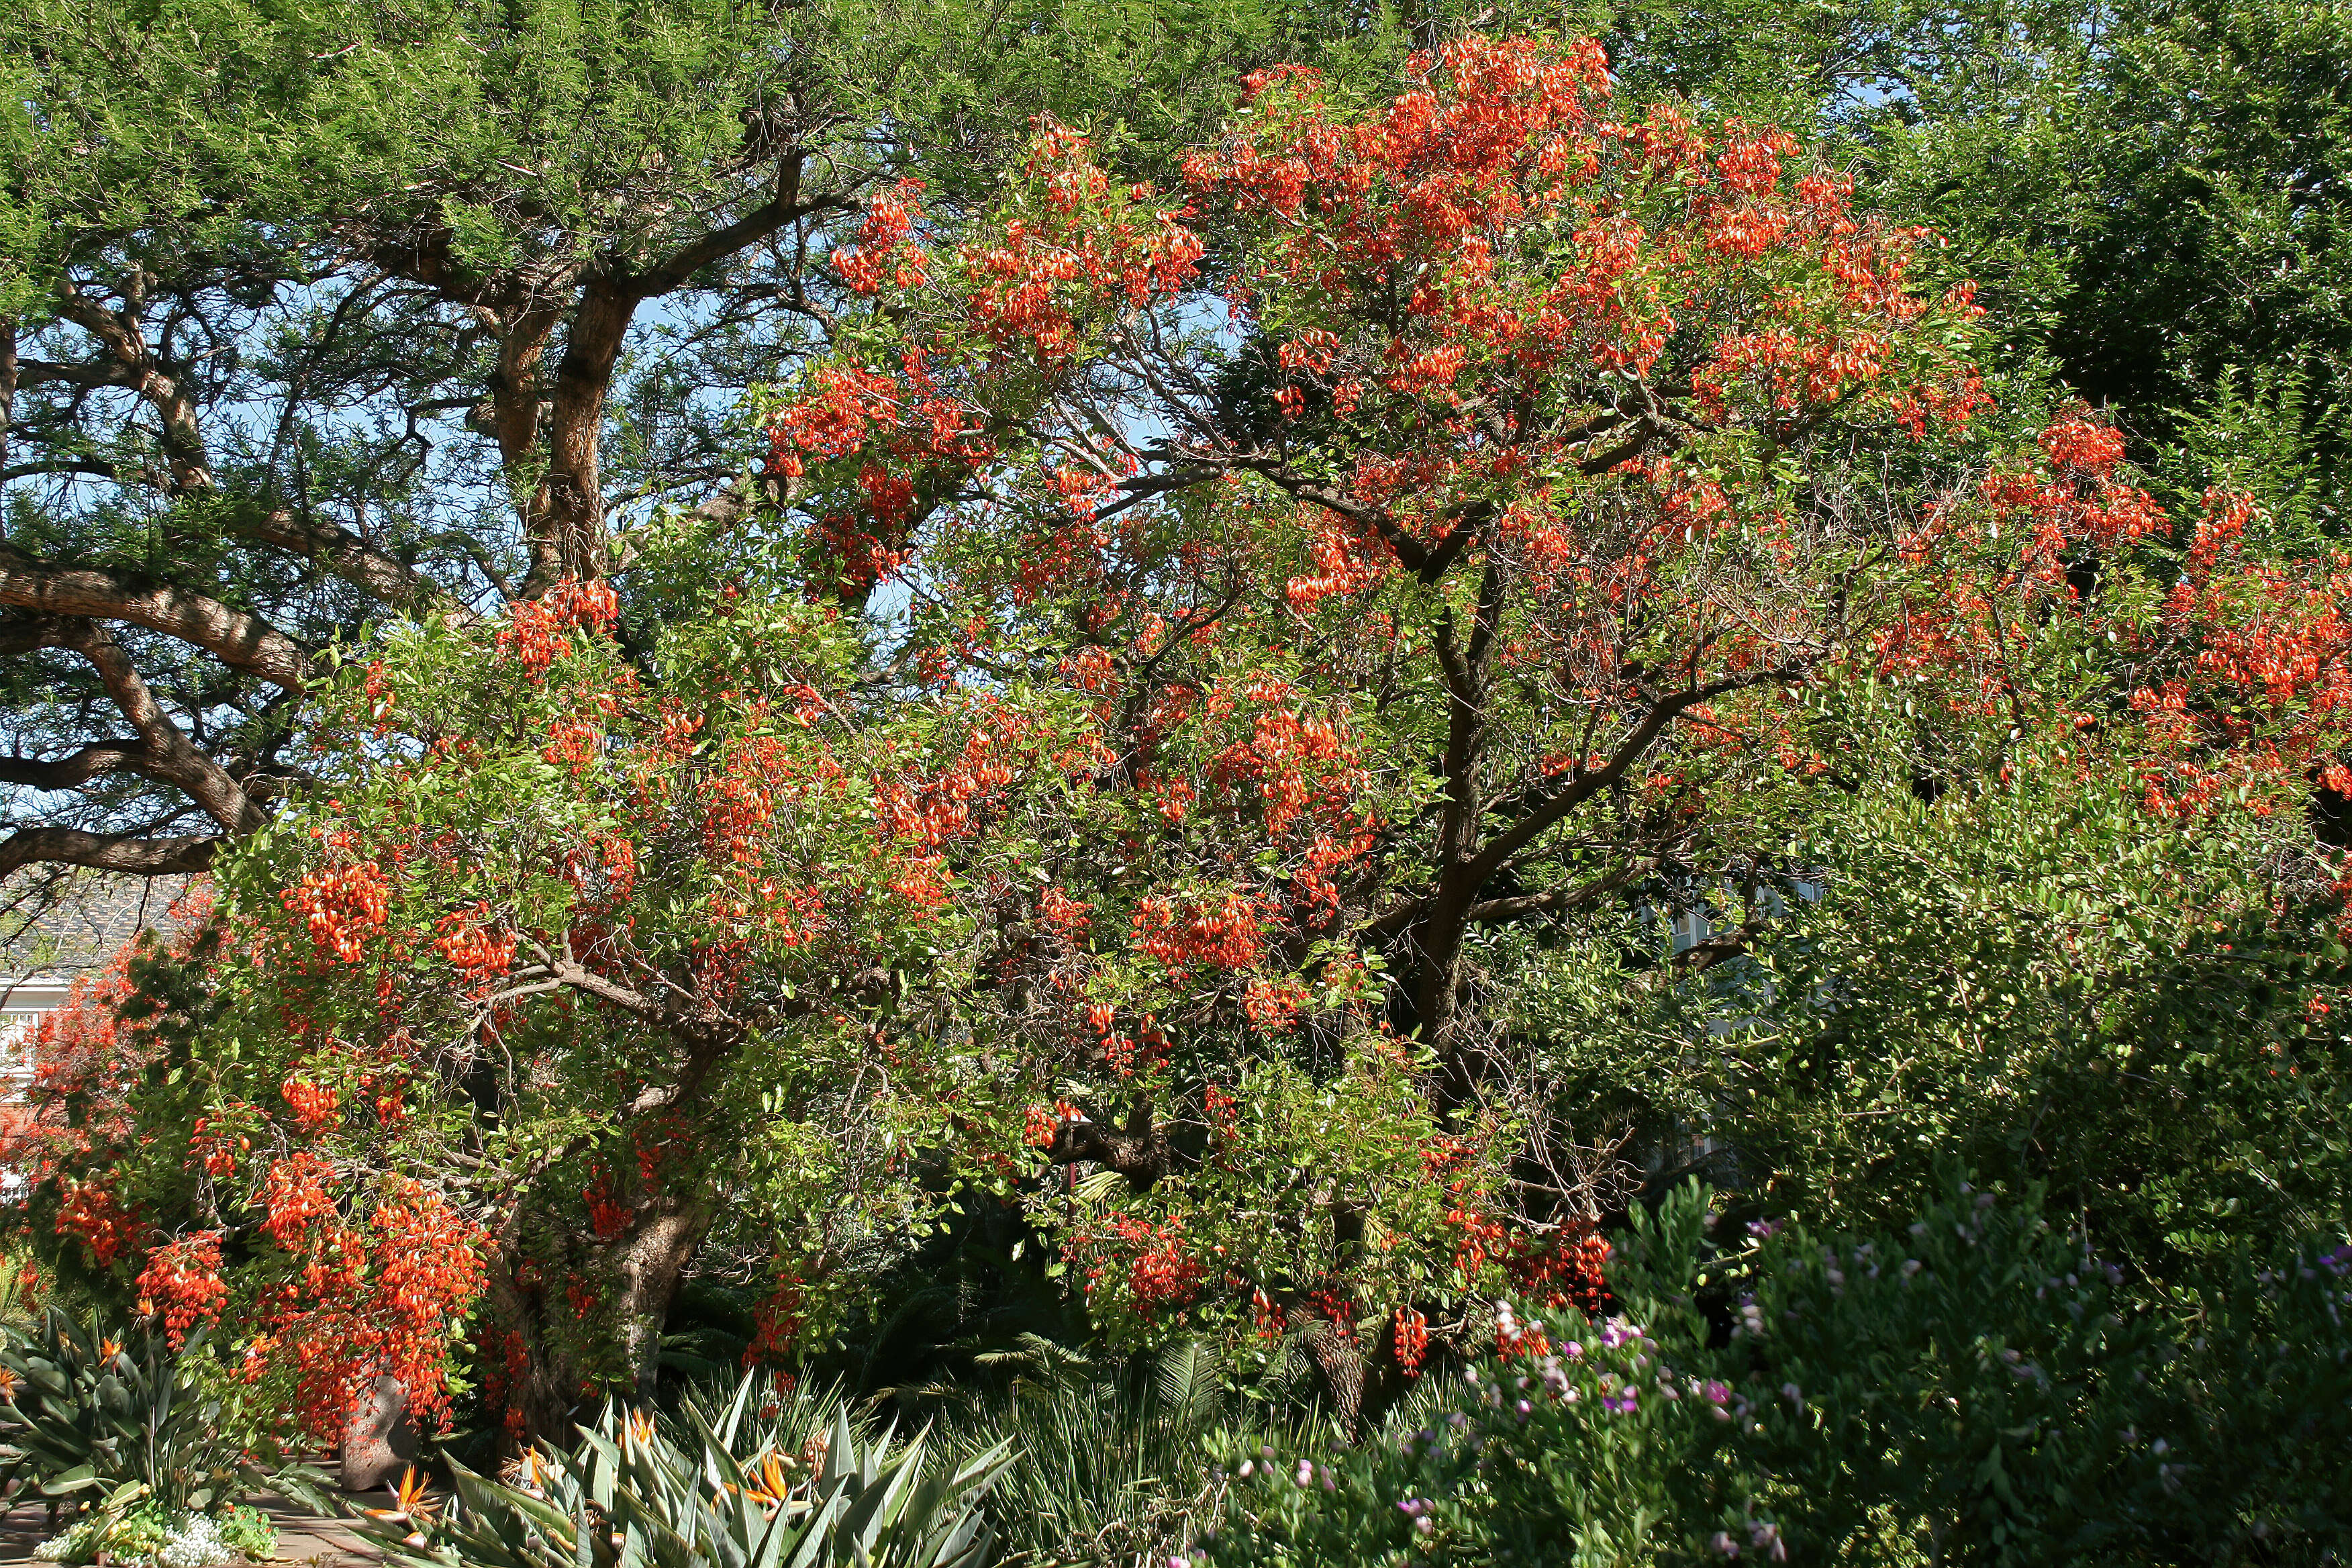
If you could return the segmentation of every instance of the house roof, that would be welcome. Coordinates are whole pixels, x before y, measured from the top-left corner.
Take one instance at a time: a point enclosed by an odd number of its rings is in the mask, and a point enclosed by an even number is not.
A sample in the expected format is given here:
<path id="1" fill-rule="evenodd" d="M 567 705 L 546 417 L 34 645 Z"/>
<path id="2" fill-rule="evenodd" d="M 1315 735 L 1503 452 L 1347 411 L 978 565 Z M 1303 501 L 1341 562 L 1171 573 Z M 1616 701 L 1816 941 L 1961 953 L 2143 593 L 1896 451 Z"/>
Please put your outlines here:
<path id="1" fill-rule="evenodd" d="M 17 877 L 0 884 L 0 979 L 21 980 L 40 975 L 71 979 L 106 963 L 143 928 L 169 934 L 184 924 L 184 914 L 178 907 L 196 879 L 185 876 L 151 879 L 84 871 L 48 887 Z"/>

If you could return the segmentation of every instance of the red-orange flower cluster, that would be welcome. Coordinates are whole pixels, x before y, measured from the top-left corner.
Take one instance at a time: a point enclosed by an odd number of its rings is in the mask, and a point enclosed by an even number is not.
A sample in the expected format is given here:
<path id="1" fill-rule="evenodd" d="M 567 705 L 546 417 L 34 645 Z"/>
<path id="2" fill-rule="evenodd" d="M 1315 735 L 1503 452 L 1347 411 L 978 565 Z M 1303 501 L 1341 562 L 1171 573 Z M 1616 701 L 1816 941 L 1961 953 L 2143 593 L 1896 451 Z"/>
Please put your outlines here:
<path id="1" fill-rule="evenodd" d="M 70 1177 L 60 1177 L 59 1184 L 61 1200 L 56 1222 L 58 1234 L 81 1240 L 97 1266 L 104 1269 L 138 1247 L 142 1228 L 133 1209 L 120 1203 L 103 1180 L 78 1181 Z"/>
<path id="2" fill-rule="evenodd" d="M 571 633 L 576 629 L 596 632 L 607 631 L 618 618 L 618 601 L 610 584 L 601 579 L 588 581 L 566 577 L 540 598 L 519 600 L 510 608 L 508 623 L 497 635 L 497 647 L 512 653 L 528 671 L 542 672 L 571 647 Z"/>
<path id="3" fill-rule="evenodd" d="M 221 1276 L 220 1233 L 215 1231 L 192 1236 L 155 1248 L 134 1287 L 142 1298 L 153 1302 L 163 1317 L 168 1341 L 174 1351 L 183 1346 L 189 1331 L 198 1320 L 216 1316 L 229 1291 Z"/>
<path id="4" fill-rule="evenodd" d="M 331 1213 L 333 1205 L 325 1185 L 331 1173 L 326 1162 L 313 1152 L 300 1151 L 273 1163 L 265 1178 L 259 1199 L 266 1214 L 261 1227 L 281 1248 L 299 1251 L 309 1237 L 312 1222 Z"/>

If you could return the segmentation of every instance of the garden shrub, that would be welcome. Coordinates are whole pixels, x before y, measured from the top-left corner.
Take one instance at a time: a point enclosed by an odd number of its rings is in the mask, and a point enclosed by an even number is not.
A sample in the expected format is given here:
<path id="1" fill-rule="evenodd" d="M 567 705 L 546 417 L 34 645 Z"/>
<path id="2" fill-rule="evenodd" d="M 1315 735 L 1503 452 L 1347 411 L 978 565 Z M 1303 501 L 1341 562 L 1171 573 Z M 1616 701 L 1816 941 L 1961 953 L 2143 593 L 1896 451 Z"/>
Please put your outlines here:
<path id="1" fill-rule="evenodd" d="M 1615 1274 L 1620 1315 L 1518 1314 L 1498 1303 L 1496 1348 L 1454 1383 L 1441 1417 L 1402 1439 L 1318 1454 L 1228 1445 L 1229 1506 L 1203 1555 L 1219 1565 L 1461 1563 L 1601 1564 L 1728 1560 L 1975 1563 L 2282 1561 L 2352 1546 L 2346 1453 L 2352 1452 L 2352 1248 L 2303 1247 L 2175 1295 L 2136 1303 L 2116 1270 L 2042 1214 L 2038 1194 L 2007 1197 L 1959 1184 L 1906 1231 L 1825 1242 L 1797 1229 L 1715 1239 L 1700 1191 L 1687 1188 L 1633 1229 Z"/>
<path id="2" fill-rule="evenodd" d="M 257 1510 L 240 1503 L 211 1514 L 175 1510 L 152 1499 L 138 1501 L 118 1514 L 94 1510 L 35 1551 L 36 1560 L 70 1563 L 105 1562 L 131 1568 L 213 1568 L 247 1561 L 266 1563 L 277 1560 L 277 1542 L 267 1518 Z"/>

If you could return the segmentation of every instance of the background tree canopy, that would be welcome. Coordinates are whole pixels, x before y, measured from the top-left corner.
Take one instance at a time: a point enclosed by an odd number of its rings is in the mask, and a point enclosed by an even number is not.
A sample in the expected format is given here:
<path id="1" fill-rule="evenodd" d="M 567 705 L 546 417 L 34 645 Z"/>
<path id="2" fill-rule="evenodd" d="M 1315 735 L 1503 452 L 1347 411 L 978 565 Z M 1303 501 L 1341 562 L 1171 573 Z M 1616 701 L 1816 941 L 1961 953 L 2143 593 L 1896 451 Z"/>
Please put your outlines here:
<path id="1" fill-rule="evenodd" d="M 299 694 L 386 615 L 482 612 L 626 558 L 628 529 L 662 503 L 738 505 L 717 494 L 753 445 L 743 396 L 823 339 L 831 285 L 810 270 L 877 185 L 920 171 L 941 214 L 985 195 L 1036 112 L 1101 121 L 1143 170 L 1223 110 L 1238 69 L 1277 58 L 1379 58 L 1379 33 L 1307 8 L 819 7 L 227 6 L 17 9 L 5 26 L 11 83 L 0 372 L 8 540 L 4 562 L 16 823 L 0 869 L 56 863 L 151 872 L 205 866 L 224 838 L 255 828 L 296 774 L 286 755 Z"/>

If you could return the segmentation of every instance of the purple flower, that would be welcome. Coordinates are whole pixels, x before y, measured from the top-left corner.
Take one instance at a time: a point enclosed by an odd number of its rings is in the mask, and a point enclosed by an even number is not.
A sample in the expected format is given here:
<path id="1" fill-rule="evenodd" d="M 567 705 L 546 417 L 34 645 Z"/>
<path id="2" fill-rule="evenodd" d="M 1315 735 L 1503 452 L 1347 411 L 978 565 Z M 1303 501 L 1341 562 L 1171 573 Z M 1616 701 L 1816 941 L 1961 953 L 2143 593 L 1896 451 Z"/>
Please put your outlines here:
<path id="1" fill-rule="evenodd" d="M 1709 1379 L 1702 1386 L 1701 1394 L 1710 1405 L 1722 1405 L 1727 1404 L 1730 1396 L 1730 1390 L 1727 1384 L 1718 1380 Z"/>
<path id="2" fill-rule="evenodd" d="M 1777 1220 L 1759 1220 L 1748 1222 L 1745 1228 L 1748 1236 L 1759 1240 L 1766 1239 L 1777 1234 L 1783 1227 L 1783 1222 Z"/>

